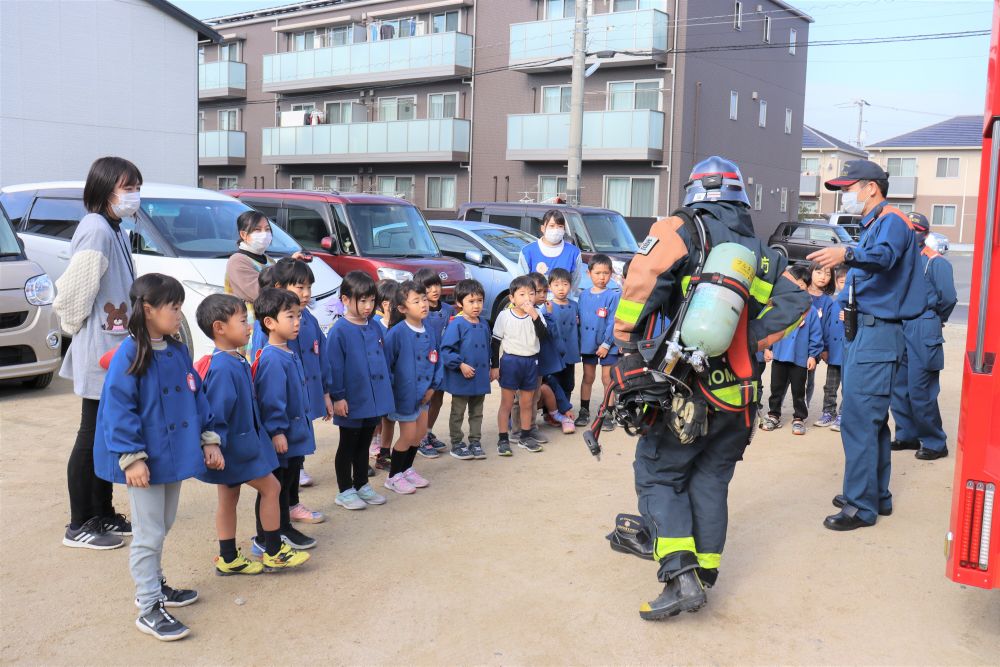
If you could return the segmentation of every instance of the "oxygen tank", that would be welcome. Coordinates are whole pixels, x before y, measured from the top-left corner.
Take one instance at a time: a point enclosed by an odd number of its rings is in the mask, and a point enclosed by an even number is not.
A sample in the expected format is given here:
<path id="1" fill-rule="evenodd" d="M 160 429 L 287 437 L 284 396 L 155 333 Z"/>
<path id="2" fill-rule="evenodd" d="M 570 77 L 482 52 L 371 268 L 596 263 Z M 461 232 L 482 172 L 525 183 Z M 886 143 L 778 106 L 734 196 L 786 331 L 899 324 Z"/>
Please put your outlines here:
<path id="1" fill-rule="evenodd" d="M 710 357 L 720 356 L 729 348 L 745 304 L 744 298 L 729 288 L 705 282 L 697 285 L 681 326 L 681 340 L 686 347 L 696 347 Z M 722 243 L 713 248 L 709 254 L 702 269 L 705 274 L 717 273 L 735 280 L 748 289 L 756 273 L 756 256 L 751 250 L 737 243 Z"/>

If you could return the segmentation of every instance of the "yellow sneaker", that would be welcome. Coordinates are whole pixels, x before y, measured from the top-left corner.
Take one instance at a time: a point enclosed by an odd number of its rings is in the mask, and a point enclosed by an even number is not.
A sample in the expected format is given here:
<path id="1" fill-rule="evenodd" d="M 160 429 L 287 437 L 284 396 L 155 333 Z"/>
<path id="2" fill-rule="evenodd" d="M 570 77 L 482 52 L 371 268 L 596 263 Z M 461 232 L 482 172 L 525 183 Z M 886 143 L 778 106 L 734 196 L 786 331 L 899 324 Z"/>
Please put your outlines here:
<path id="1" fill-rule="evenodd" d="M 281 548 L 277 554 L 273 556 L 269 555 L 265 552 L 262 556 L 262 566 L 264 570 L 269 572 L 274 570 L 291 568 L 299 566 L 306 562 L 310 558 L 310 554 L 304 551 L 299 551 L 294 549 L 287 544 L 283 542 Z"/>
<path id="2" fill-rule="evenodd" d="M 240 574 L 245 575 L 254 575 L 262 573 L 264 569 L 264 565 L 260 562 L 247 559 L 238 549 L 236 558 L 231 562 L 227 562 L 220 556 L 215 557 L 216 574 L 220 576 L 227 576 Z"/>

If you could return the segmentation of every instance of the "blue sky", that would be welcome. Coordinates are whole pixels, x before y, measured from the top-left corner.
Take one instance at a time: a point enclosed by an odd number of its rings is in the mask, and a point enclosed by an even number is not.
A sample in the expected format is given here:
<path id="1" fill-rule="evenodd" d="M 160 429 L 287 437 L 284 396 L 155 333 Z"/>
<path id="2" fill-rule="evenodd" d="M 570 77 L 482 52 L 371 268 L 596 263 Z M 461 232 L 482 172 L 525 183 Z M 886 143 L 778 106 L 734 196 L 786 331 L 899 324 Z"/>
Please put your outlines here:
<path id="1" fill-rule="evenodd" d="M 868 144 L 960 114 L 979 114 L 983 113 L 989 36 L 957 39 L 850 46 L 814 46 L 809 51 L 805 115 L 805 123 L 846 141 L 854 141 L 857 128 L 857 107 L 844 105 L 860 97 L 873 105 L 865 109 L 864 140 Z M 810 14 L 816 21 L 810 28 L 809 42 L 837 39 L 870 38 L 989 29 L 993 2 L 989 0 L 791 0 L 792 4 Z M 172 0 L 182 9 L 201 19 L 284 4 L 281 0 Z M 773 52 L 748 52 L 747 59 L 773 57 Z"/>

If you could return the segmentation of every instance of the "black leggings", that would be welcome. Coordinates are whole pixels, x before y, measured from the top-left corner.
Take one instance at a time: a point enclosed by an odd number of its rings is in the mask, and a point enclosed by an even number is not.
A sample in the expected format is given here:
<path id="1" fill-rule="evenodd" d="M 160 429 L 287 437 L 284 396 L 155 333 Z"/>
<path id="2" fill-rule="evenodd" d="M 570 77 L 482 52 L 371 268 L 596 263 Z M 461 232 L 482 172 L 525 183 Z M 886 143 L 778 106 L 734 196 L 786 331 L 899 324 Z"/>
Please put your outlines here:
<path id="1" fill-rule="evenodd" d="M 568 401 L 572 401 L 572 393 L 575 387 L 575 364 L 570 364 L 564 367 L 562 371 L 553 374 L 565 394 Z"/>
<path id="2" fill-rule="evenodd" d="M 280 485 L 279 502 L 279 519 L 280 529 L 284 530 L 291 527 L 290 513 L 290 507 L 298 503 L 297 497 L 298 491 L 299 472 L 304 462 L 304 456 L 289 458 L 287 467 L 274 469 L 273 473 Z M 264 531 L 260 519 L 260 507 L 261 497 L 258 492 L 255 505 L 255 509 L 257 536 L 263 540 Z M 291 504 L 290 500 L 293 484 L 296 502 Z"/>
<path id="3" fill-rule="evenodd" d="M 79 525 L 96 516 L 111 516 L 115 514 L 112 502 L 112 484 L 100 478 L 95 474 L 93 453 L 99 400 L 83 398 L 80 424 L 76 440 L 67 464 L 67 477 L 72 524 Z"/>
<path id="4" fill-rule="evenodd" d="M 368 450 L 378 419 L 370 419 L 364 421 L 361 427 L 339 427 L 340 435 L 339 445 L 335 458 L 335 469 L 340 493 L 352 488 L 361 489 L 368 481 Z"/>
<path id="5" fill-rule="evenodd" d="M 793 408 L 793 419 L 798 420 L 804 420 L 808 414 L 808 408 L 805 398 L 807 372 L 805 368 L 789 362 L 771 361 L 771 391 L 769 405 L 769 414 L 780 417 L 782 404 L 787 390 L 791 388 Z"/>

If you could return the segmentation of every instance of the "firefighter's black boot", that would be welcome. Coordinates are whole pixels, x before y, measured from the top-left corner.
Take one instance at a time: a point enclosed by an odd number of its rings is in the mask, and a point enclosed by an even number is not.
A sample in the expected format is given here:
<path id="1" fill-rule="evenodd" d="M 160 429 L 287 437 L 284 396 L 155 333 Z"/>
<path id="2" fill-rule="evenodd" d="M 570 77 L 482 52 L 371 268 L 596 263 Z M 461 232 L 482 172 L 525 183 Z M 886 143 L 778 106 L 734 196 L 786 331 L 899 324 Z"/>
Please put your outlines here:
<path id="1" fill-rule="evenodd" d="M 645 526 L 641 516 L 622 513 L 616 516 L 615 529 L 606 536 L 613 550 L 623 553 L 631 554 L 647 560 L 653 560 L 653 545 L 651 536 Z"/>
<path id="2" fill-rule="evenodd" d="M 654 600 L 643 604 L 640 609 L 640 617 L 645 620 L 660 620 L 677 615 L 683 611 L 696 612 L 706 604 L 707 598 L 704 588 L 697 574 L 698 562 L 694 554 L 690 552 L 676 552 L 669 555 L 661 561 L 660 580 L 667 579 L 662 593 Z"/>

